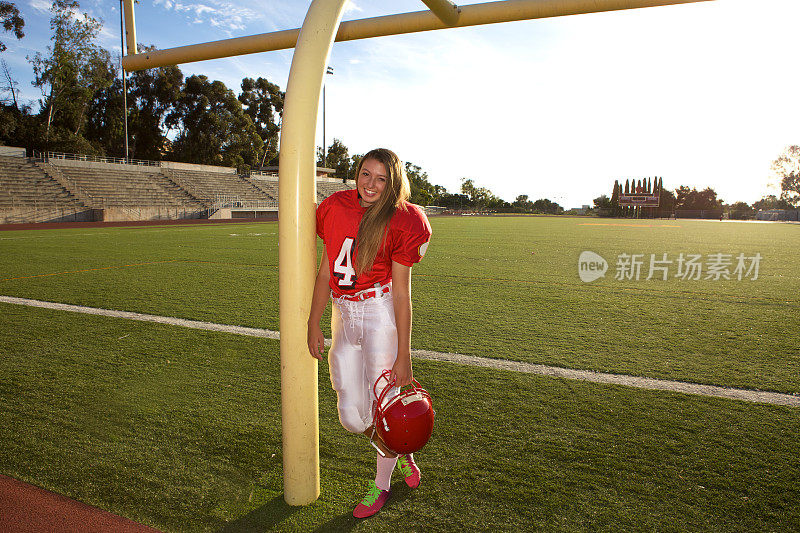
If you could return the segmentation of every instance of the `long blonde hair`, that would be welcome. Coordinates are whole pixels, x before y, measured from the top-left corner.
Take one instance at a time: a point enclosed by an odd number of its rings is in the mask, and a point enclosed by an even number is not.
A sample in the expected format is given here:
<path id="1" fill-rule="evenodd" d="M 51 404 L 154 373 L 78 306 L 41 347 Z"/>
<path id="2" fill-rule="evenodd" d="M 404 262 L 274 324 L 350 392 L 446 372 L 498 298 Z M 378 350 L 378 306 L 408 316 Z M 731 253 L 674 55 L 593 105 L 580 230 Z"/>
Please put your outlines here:
<path id="1" fill-rule="evenodd" d="M 357 238 L 357 251 L 355 261 L 357 276 L 372 269 L 374 261 L 385 240 L 386 230 L 391 219 L 397 209 L 405 209 L 405 203 L 410 196 L 410 185 L 402 164 L 397 155 L 390 150 L 383 148 L 377 148 L 364 155 L 359 163 L 356 175 L 357 184 L 364 161 L 371 159 L 377 161 L 384 165 L 387 175 L 387 181 L 384 189 L 379 199 L 365 211 L 359 227 Z"/>

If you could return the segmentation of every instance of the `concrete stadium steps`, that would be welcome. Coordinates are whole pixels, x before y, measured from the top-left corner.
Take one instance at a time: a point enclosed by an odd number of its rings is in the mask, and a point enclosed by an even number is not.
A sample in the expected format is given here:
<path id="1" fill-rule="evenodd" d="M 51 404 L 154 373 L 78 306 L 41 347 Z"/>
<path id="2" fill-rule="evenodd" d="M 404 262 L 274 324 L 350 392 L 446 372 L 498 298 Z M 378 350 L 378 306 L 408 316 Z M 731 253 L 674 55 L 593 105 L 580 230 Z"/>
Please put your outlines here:
<path id="1" fill-rule="evenodd" d="M 86 208 L 73 194 L 27 159 L 14 157 L 0 156 L 0 208 L 21 207 L 51 207 L 55 209 L 71 209 Z"/>
<path id="2" fill-rule="evenodd" d="M 321 180 L 317 180 L 316 189 L 317 187 L 317 199 L 318 203 L 338 191 L 351 189 L 355 187 L 349 182 L 346 184 L 339 180 L 333 181 Z M 278 200 L 278 180 L 261 179 L 253 177 L 248 180 L 252 185 L 271 197 L 276 201 Z"/>
<path id="3" fill-rule="evenodd" d="M 271 199 L 277 202 L 278 198 L 278 181 L 256 179 L 258 178 L 251 178 L 247 181 Z"/>
<path id="4" fill-rule="evenodd" d="M 198 202 L 159 173 L 148 172 L 119 168 L 59 166 L 60 171 L 68 178 L 76 183 L 87 193 L 96 199 L 102 199 L 104 206 L 162 206 L 196 208 L 200 207 Z"/>
<path id="5" fill-rule="evenodd" d="M 237 174 L 197 170 L 169 169 L 169 175 L 173 181 L 196 198 L 204 201 L 213 203 L 218 198 L 224 197 L 228 199 L 235 199 L 243 203 L 254 203 L 276 201 L 273 197 L 253 184 L 252 180 L 241 177 Z"/>
<path id="6" fill-rule="evenodd" d="M 335 182 L 317 180 L 317 199 L 319 203 L 336 192 L 356 188 L 349 183 L 345 184 L 338 180 Z"/>
<path id="7" fill-rule="evenodd" d="M 205 204 L 177 183 L 172 179 L 168 169 L 162 168 L 161 172 L 158 176 L 168 193 L 169 193 L 183 205 L 188 206 L 193 206 L 198 209 L 202 209 L 207 207 Z"/>

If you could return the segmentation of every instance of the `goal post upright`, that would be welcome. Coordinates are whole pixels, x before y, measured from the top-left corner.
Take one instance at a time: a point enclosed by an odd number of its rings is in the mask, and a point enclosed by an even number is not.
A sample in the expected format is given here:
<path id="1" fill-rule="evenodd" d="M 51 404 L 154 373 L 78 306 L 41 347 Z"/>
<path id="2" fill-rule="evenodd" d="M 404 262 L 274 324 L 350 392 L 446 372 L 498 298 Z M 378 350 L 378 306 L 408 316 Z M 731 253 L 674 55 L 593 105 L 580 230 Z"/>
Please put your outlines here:
<path id="1" fill-rule="evenodd" d="M 316 359 L 310 356 L 307 344 L 307 325 L 316 271 L 316 168 L 315 139 L 319 102 L 328 59 L 340 20 L 347 0 L 313 0 L 298 37 L 288 79 L 283 114 L 279 161 L 279 259 L 281 378 L 284 498 L 289 505 L 305 505 L 316 500 L 320 494 L 318 409 L 318 367 Z"/>
<path id="2" fill-rule="evenodd" d="M 125 38 L 128 55 L 133 55 L 137 54 L 137 48 L 135 26 L 134 7 L 134 0 L 122 0 L 121 5 L 124 4 Z M 125 51 L 121 51 L 123 58 L 124 63 Z"/>

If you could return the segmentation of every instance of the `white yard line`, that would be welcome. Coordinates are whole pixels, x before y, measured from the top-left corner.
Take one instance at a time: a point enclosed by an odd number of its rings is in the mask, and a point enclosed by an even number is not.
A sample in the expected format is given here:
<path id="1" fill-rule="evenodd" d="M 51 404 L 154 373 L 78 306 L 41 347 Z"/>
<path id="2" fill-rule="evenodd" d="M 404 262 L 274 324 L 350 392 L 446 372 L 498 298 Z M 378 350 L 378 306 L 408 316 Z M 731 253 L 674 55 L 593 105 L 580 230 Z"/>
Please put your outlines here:
<path id="1" fill-rule="evenodd" d="M 228 325 L 153 315 L 132 312 L 112 310 L 73 305 L 6 296 L 0 296 L 0 302 L 65 311 L 142 321 L 153 322 L 164 324 L 211 331 L 215 331 L 264 338 L 279 339 L 279 333 L 262 329 Z"/>
<path id="2" fill-rule="evenodd" d="M 771 404 L 800 407 L 800 396 L 756 390 L 731 388 L 633 376 L 572 369 L 520 362 L 449 353 L 442 353 L 423 350 L 416 350 L 412 352 L 418 358 L 505 370 L 599 383 L 621 385 L 645 389 L 674 391 L 687 394 L 708 396 Z"/>
<path id="3" fill-rule="evenodd" d="M 755 390 L 730 388 L 632 376 L 573 369 L 450 353 L 444 353 L 425 350 L 412 350 L 412 354 L 415 358 L 525 373 L 598 383 L 619 385 L 652 390 L 663 390 L 695 395 L 707 396 L 796 407 L 800 407 L 800 396 Z M 152 322 L 190 328 L 279 340 L 279 332 L 263 329 L 228 325 L 123 311 L 111 310 L 6 296 L 0 296 L 0 302 L 5 303 L 134 320 Z"/>

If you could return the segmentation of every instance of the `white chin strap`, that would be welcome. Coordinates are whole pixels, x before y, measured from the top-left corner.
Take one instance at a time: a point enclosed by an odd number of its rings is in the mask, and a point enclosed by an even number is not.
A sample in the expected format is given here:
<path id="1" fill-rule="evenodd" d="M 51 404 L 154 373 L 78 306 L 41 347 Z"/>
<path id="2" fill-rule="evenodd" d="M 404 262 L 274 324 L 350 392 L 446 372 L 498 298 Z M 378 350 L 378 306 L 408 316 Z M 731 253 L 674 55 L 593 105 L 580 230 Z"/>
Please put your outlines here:
<path id="1" fill-rule="evenodd" d="M 370 437 L 370 443 L 377 451 L 381 456 L 385 458 L 386 454 L 380 449 L 374 441 L 374 437 L 376 432 L 376 429 L 373 425 L 373 431 L 371 436 Z"/>

